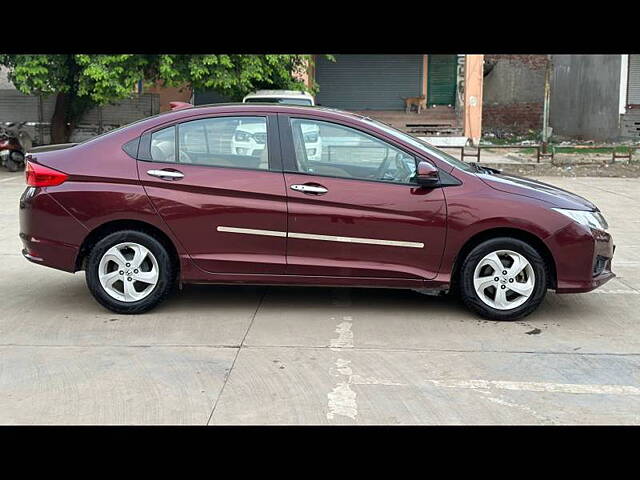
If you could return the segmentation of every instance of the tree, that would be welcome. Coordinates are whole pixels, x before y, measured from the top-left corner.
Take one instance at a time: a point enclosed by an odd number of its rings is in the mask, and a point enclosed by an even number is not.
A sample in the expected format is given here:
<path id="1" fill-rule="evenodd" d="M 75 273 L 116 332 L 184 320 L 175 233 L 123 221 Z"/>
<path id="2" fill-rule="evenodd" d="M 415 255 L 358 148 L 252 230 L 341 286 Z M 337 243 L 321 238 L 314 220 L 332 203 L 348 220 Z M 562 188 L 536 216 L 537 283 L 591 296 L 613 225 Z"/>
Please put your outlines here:
<path id="1" fill-rule="evenodd" d="M 86 112 L 95 106 L 108 104 L 132 96 L 136 85 L 140 80 L 170 86 L 189 86 L 196 89 L 211 89 L 237 100 L 253 90 L 260 88 L 269 88 L 306 90 L 301 76 L 312 60 L 311 55 L 223 55 L 148 55 L 136 54 L 102 55 L 73 54 L 57 55 L 6 55 L 0 55 L 0 64 L 9 68 L 9 78 L 20 92 L 25 94 L 56 95 L 56 101 L 51 123 L 51 138 L 53 143 L 63 143 L 68 142 L 74 129 Z"/>

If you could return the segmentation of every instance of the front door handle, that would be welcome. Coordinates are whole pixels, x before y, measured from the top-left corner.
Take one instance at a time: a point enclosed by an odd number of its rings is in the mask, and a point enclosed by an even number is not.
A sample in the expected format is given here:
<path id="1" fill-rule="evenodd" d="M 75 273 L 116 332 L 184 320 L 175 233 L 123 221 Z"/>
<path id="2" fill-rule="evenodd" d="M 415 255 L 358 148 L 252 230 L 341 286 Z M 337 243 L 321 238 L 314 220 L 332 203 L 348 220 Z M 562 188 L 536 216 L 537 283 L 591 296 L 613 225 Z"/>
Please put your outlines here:
<path id="1" fill-rule="evenodd" d="M 168 179 L 175 180 L 183 178 L 184 174 L 178 171 L 164 170 L 147 170 L 147 174 L 151 176 L 158 177 L 162 179 Z"/>
<path id="2" fill-rule="evenodd" d="M 301 184 L 294 184 L 290 186 L 291 190 L 299 191 L 306 194 L 310 194 L 321 195 L 327 193 L 328 189 L 321 185 Z"/>

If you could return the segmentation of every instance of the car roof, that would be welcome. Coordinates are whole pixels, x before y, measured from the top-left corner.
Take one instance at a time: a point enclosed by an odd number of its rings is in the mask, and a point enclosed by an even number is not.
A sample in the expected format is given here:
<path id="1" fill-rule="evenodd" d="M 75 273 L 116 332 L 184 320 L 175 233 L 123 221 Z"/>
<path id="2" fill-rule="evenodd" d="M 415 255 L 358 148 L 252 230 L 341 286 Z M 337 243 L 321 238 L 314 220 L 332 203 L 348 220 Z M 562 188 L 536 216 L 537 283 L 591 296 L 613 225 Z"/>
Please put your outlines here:
<path id="1" fill-rule="evenodd" d="M 302 114 L 314 112 L 329 114 L 328 116 L 335 116 L 354 119 L 364 119 L 364 116 L 351 112 L 323 106 L 300 105 L 296 105 L 266 102 L 262 103 L 221 103 L 200 105 L 178 110 L 174 113 L 179 113 L 184 114 L 188 112 L 205 114 L 217 112 L 217 110 L 230 111 L 236 110 L 248 112 L 254 111 L 258 112 L 267 110 L 275 113 Z"/>

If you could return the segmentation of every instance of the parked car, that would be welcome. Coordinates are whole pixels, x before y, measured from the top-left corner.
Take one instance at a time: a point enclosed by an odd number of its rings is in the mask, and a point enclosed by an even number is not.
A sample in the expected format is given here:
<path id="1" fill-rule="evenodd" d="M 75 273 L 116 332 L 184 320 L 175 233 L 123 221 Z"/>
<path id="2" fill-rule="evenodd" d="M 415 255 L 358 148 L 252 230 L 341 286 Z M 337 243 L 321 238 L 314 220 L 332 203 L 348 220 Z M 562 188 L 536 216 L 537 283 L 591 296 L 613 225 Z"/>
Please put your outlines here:
<path id="1" fill-rule="evenodd" d="M 519 319 L 536 309 L 550 288 L 559 293 L 589 292 L 614 277 L 611 266 L 614 248 L 605 219 L 593 203 L 553 186 L 460 161 L 426 143 L 382 123 L 355 114 L 317 107 L 249 103 L 185 108 L 151 117 L 68 148 L 28 154 L 26 170 L 27 187 L 20 200 L 20 231 L 24 256 L 30 261 L 69 272 L 84 270 L 89 289 L 98 302 L 117 313 L 141 313 L 163 301 L 178 283 L 309 285 L 405 288 L 429 292 L 457 291 L 470 309 L 486 318 L 505 320 Z M 259 157 L 231 152 L 221 138 L 241 120 L 264 124 L 266 154 Z M 304 130 L 315 124 L 326 148 L 333 147 L 326 139 L 354 138 L 332 150 L 331 160 L 308 158 Z"/>
<path id="2" fill-rule="evenodd" d="M 263 153 L 266 135 L 265 124 L 261 122 L 240 122 L 233 135 L 231 147 L 234 153 L 259 156 Z M 291 90 L 259 90 L 244 97 L 242 103 L 271 103 L 314 106 L 314 98 L 309 93 Z M 320 160 L 322 156 L 322 145 L 318 127 L 314 125 L 306 125 L 303 129 L 307 158 L 315 160 Z"/>
<path id="3" fill-rule="evenodd" d="M 247 95 L 243 99 L 243 103 L 273 103 L 306 106 L 314 106 L 315 104 L 314 98 L 310 93 L 294 90 L 259 90 L 255 92 Z"/>

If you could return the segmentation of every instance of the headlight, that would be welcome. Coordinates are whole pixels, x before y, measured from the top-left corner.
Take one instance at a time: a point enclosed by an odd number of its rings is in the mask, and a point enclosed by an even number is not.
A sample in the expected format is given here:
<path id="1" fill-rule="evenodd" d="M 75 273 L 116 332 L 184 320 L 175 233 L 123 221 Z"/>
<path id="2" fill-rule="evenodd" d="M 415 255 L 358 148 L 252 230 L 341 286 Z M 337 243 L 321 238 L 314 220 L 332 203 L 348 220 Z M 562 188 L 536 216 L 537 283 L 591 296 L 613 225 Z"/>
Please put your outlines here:
<path id="1" fill-rule="evenodd" d="M 236 131 L 235 134 L 235 140 L 237 141 L 246 142 L 244 141 L 249 141 L 251 135 L 249 133 L 241 131 Z"/>
<path id="2" fill-rule="evenodd" d="M 605 230 L 608 228 L 608 224 L 601 213 L 597 211 L 593 212 L 591 211 L 573 210 L 567 209 L 553 208 L 553 210 L 564 215 L 581 224 L 588 227 L 601 230 Z"/>

